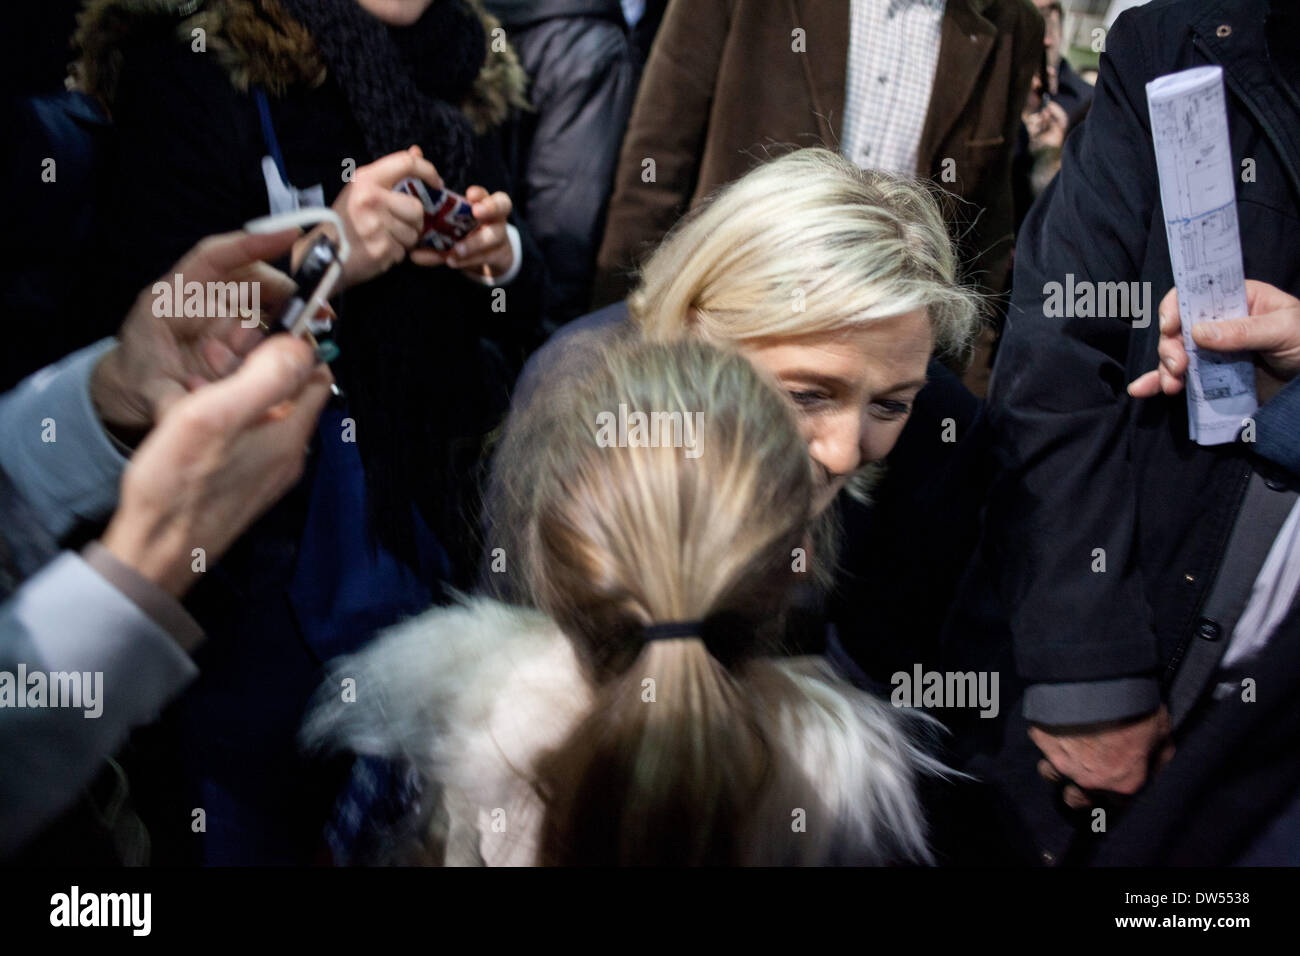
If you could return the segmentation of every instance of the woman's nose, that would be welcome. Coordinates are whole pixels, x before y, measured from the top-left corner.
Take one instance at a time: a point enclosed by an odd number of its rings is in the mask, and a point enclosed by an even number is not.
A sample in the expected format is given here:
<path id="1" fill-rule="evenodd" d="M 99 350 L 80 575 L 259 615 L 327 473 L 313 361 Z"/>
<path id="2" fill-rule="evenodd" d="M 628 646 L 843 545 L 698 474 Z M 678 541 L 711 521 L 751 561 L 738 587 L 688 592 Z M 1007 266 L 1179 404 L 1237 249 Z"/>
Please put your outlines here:
<path id="1" fill-rule="evenodd" d="M 868 445 L 861 415 L 854 413 L 840 416 L 820 423 L 810 442 L 810 455 L 833 476 L 850 475 L 864 463 L 864 453 Z"/>

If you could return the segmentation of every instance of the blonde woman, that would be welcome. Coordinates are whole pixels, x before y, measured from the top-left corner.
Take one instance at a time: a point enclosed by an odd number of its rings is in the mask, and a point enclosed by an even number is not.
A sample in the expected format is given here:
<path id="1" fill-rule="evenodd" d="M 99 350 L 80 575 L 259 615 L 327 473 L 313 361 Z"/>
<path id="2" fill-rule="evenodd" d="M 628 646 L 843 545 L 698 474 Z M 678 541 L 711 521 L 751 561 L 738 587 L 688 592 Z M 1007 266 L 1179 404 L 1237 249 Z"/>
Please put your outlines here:
<path id="1" fill-rule="evenodd" d="M 932 189 L 924 184 L 861 168 L 827 149 L 795 150 L 756 168 L 682 220 L 643 266 L 638 286 L 629 299 L 565 327 L 530 363 L 516 389 L 515 405 L 530 401 L 536 388 L 560 386 L 580 374 L 588 356 L 621 335 L 637 334 L 652 342 L 691 337 L 736 348 L 777 380 L 799 410 L 799 422 L 815 465 L 815 507 L 821 511 L 862 466 L 883 459 L 894 445 L 925 382 L 931 355 L 964 361 L 978 328 L 978 296 L 957 282 L 958 260 Z"/>
<path id="2" fill-rule="evenodd" d="M 917 778 L 944 771 L 915 741 L 924 720 L 846 684 L 823 660 L 778 655 L 798 571 L 792 558 L 804 541 L 816 493 L 803 440 L 788 405 L 741 356 L 697 342 L 617 346 L 592 356 L 581 379 L 556 399 L 522 408 L 517 428 L 539 440 L 514 445 L 500 466 L 518 474 L 528 492 L 517 537 L 528 608 L 479 599 L 432 611 L 391 631 L 358 655 L 338 661 L 303 734 L 310 743 L 411 765 L 419 776 L 422 808 L 382 836 L 370 835 L 372 861 L 531 865 L 920 863 L 930 860 Z M 663 426 L 621 443 L 602 440 L 602 421 L 641 414 Z"/>
<path id="3" fill-rule="evenodd" d="M 630 299 L 566 326 L 533 358 L 517 385 L 501 451 L 526 438 L 517 433 L 518 410 L 538 401 L 548 402 L 583 378 L 591 361 L 612 343 L 633 337 L 660 342 L 688 338 L 734 348 L 779 385 L 793 408 L 812 463 L 815 513 L 829 517 L 830 504 L 851 481 L 865 491 L 869 470 L 890 454 L 911 418 L 916 419 L 869 509 L 849 502 L 837 509 L 849 533 L 838 578 L 852 602 L 840 610 L 840 637 L 858 659 L 870 659 L 880 680 L 918 660 L 916 648 L 935 635 L 973 535 L 976 503 L 963 496 L 972 484 L 952 474 L 978 403 L 936 357 L 961 364 L 978 329 L 979 297 L 957 282 L 958 261 L 930 186 L 864 169 L 827 150 L 802 148 L 755 168 L 687 216 L 648 259 Z M 484 583 L 506 598 L 519 599 L 525 589 L 511 561 L 517 504 L 528 494 L 519 477 L 497 462 L 488 485 Z M 835 577 L 834 552 L 821 522 L 819 548 L 809 557 L 812 575 L 825 585 Z M 818 612 L 810 615 L 808 646 L 819 647 L 826 633 Z M 862 605 L 870 606 L 871 631 L 864 630 Z"/>

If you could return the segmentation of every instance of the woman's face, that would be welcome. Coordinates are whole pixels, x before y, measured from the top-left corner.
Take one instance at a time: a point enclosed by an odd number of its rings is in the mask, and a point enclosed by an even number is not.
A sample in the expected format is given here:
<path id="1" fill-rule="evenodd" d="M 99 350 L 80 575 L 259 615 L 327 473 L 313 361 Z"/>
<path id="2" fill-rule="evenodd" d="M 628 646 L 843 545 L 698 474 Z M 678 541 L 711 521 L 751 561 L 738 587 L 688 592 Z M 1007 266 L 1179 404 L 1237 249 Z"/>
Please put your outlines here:
<path id="1" fill-rule="evenodd" d="M 399 27 L 411 25 L 419 19 L 431 4 L 432 0 L 356 0 L 360 6 L 378 19 L 390 25 Z"/>
<path id="2" fill-rule="evenodd" d="M 893 447 L 910 414 L 915 397 L 925 383 L 927 366 L 934 345 L 931 324 L 925 310 L 918 310 L 831 333 L 750 340 L 739 344 L 739 349 L 756 366 L 772 375 L 792 400 L 814 464 L 814 511 L 820 514 L 858 468 L 885 457 Z"/>

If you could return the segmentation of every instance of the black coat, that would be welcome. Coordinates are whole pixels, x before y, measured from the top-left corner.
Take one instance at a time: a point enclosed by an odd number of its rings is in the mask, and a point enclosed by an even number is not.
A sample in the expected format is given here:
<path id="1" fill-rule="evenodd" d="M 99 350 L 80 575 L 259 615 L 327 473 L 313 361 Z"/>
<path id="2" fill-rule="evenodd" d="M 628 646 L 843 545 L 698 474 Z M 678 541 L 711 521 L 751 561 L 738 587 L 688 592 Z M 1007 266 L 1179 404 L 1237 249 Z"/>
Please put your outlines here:
<path id="1" fill-rule="evenodd" d="M 1158 321 L 1153 311 L 1173 283 L 1143 85 L 1153 78 L 1195 66 L 1218 63 L 1225 71 L 1232 157 L 1238 167 L 1249 157 L 1256 173 L 1235 183 L 1246 276 L 1300 293 L 1300 171 L 1300 109 L 1284 89 L 1267 55 L 1268 0 L 1156 1 L 1123 14 L 1111 30 L 1089 119 L 1066 143 L 1062 171 L 1029 214 L 1018 242 L 1013 299 L 986 407 L 997 464 L 976 575 L 997 582 L 996 595 L 973 591 L 966 608 L 1006 608 L 1012 642 L 1009 655 L 994 612 L 984 622 L 958 621 L 947 636 L 954 666 L 1005 663 L 1026 683 L 1102 682 L 1131 677 L 1133 687 L 1164 692 L 1192 635 L 1244 493 L 1254 455 L 1247 444 L 1201 447 L 1190 441 L 1184 397 L 1133 400 L 1125 384 L 1157 364 Z M 1053 318 L 1045 314 L 1046 283 L 1066 281 L 1068 273 L 1077 282 L 1150 282 L 1151 324 L 1140 329 L 1123 318 Z M 1049 843 L 1051 793 L 1032 773 L 1036 754 L 1013 714 L 1003 762 L 1009 784 Z M 1094 548 L 1105 550 L 1106 573 L 1093 572 Z"/>
<path id="2" fill-rule="evenodd" d="M 1110 839 L 1101 842 L 1091 862 L 1097 865 L 1138 866 L 1219 866 L 1246 863 L 1300 866 L 1300 705 L 1300 608 L 1294 608 L 1249 671 L 1255 675 L 1254 700 L 1236 694 L 1206 704 L 1195 717 L 1194 731 L 1181 739 L 1175 757 L 1119 817 Z"/>
<path id="3" fill-rule="evenodd" d="M 544 254 L 550 281 L 544 315 L 555 326 L 586 313 L 616 163 L 641 72 L 618 0 L 488 0 L 486 7 L 500 18 L 530 80 L 529 98 L 533 111 L 520 113 L 510 128 L 506 147 L 516 186 L 514 200 Z"/>

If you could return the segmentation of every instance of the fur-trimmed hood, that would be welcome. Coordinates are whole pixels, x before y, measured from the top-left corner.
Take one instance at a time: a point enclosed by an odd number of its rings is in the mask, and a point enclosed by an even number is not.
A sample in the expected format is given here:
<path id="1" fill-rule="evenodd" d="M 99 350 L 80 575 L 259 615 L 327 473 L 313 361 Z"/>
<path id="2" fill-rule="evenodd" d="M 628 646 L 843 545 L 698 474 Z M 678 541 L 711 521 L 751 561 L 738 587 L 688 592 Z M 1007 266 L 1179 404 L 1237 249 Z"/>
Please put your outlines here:
<path id="1" fill-rule="evenodd" d="M 74 43 L 79 55 L 72 68 L 71 85 L 100 99 L 111 112 L 115 98 L 124 48 L 137 33 L 171 22 L 177 43 L 189 46 L 194 42 L 194 30 L 203 29 L 207 52 L 216 57 L 236 90 L 244 92 L 259 85 L 278 96 L 293 86 L 315 86 L 325 81 L 328 65 L 310 34 L 275 0 L 89 0 L 80 14 Z M 514 51 L 501 35 L 492 36 L 501 23 L 482 7 L 480 0 L 467 0 L 482 20 L 488 39 L 487 57 L 468 99 L 459 105 L 478 134 L 505 121 L 512 108 L 527 108 L 527 78 Z"/>
<path id="2" fill-rule="evenodd" d="M 302 730 L 302 741 L 309 750 L 342 751 L 403 762 L 414 769 L 442 806 L 425 826 L 424 838 L 445 848 L 441 863 L 535 864 L 544 809 L 531 781 L 539 758 L 564 741 L 592 707 L 596 697 L 569 640 L 546 614 L 484 599 L 471 599 L 460 605 L 434 609 L 384 633 L 362 652 L 335 660 Z M 789 758 L 764 797 L 761 818 L 788 828 L 792 807 L 804 807 L 814 823 L 788 862 L 924 862 L 930 859 L 916 784 L 921 775 L 947 775 L 950 771 L 927 754 L 921 740 L 932 723 L 845 684 L 822 658 L 763 659 L 745 680 L 745 692 L 753 694 L 768 739 Z M 770 862 L 771 846 L 758 845 L 759 862 Z M 398 851 L 392 858 L 409 862 L 411 854 Z"/>

